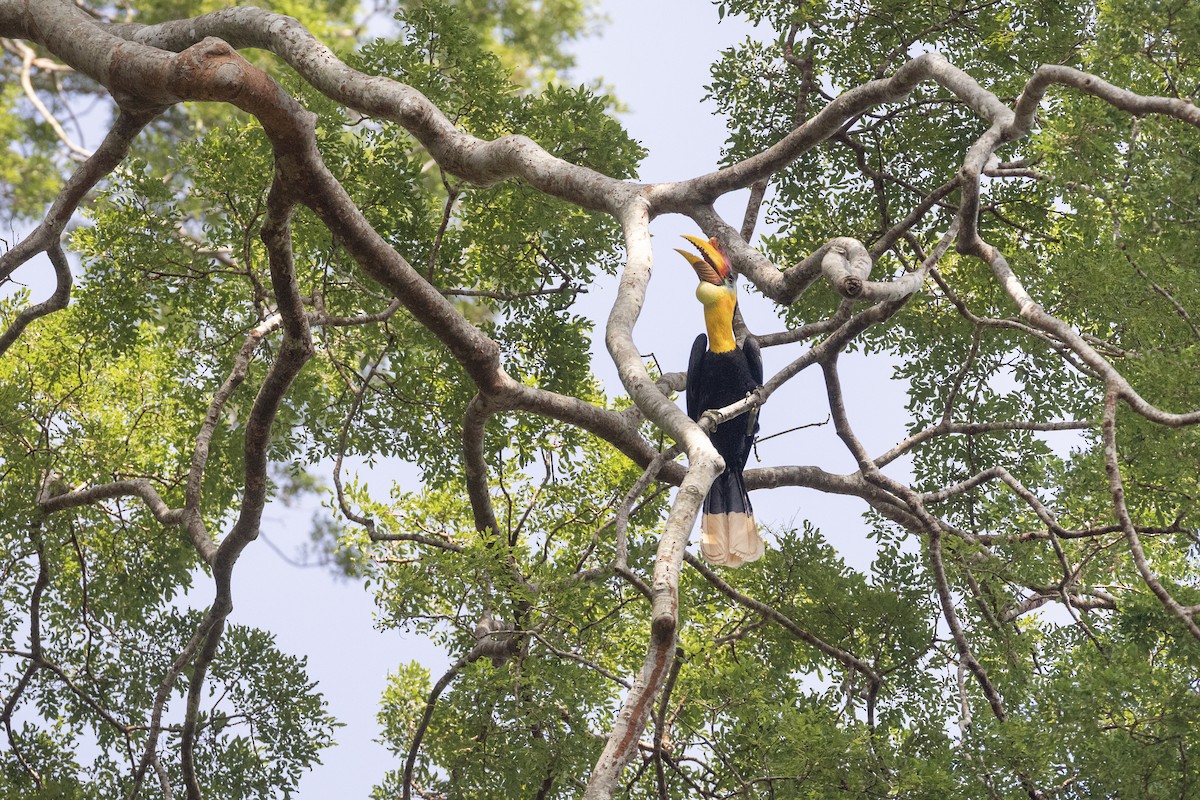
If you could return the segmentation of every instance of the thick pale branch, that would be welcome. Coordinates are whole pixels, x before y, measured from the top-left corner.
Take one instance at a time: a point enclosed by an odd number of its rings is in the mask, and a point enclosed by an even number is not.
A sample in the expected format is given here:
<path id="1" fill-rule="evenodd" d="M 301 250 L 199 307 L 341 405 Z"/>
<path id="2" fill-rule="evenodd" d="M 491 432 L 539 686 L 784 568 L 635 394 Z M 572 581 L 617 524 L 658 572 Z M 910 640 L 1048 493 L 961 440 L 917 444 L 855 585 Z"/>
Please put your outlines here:
<path id="1" fill-rule="evenodd" d="M 186 487 L 183 520 L 193 544 L 205 562 L 211 564 L 217 552 L 217 548 L 206 529 L 201 515 L 202 485 L 212 440 L 226 404 L 235 391 L 245 380 L 253 354 L 264 338 L 282 324 L 282 316 L 276 312 L 251 330 L 236 357 L 231 372 L 213 397 L 193 447 L 192 462 Z"/>
<path id="2" fill-rule="evenodd" d="M 216 594 L 203 629 L 207 631 L 192 666 L 181 744 L 183 775 L 190 800 L 201 800 L 201 791 L 193 762 L 200 702 L 207 669 L 216 654 L 228 614 L 232 611 L 232 571 L 243 549 L 257 537 L 267 494 L 268 449 L 273 425 L 280 406 L 295 378 L 314 353 L 307 317 L 297 283 L 291 248 L 290 221 L 296 203 L 283 176 L 288 172 L 282 164 L 277 164 L 276 178 L 268 198 L 268 213 L 262 228 L 262 238 L 267 247 L 272 285 L 277 302 L 284 338 L 280 351 L 262 384 L 248 417 L 244 437 L 244 486 L 238 516 L 232 528 L 220 544 L 212 560 Z"/>
<path id="3" fill-rule="evenodd" d="M 680 566 L 684 558 L 687 540 L 705 494 L 720 470 L 714 465 L 693 465 L 678 492 L 658 547 L 652 584 L 652 616 L 650 641 L 645 661 L 622 705 L 602 753 L 594 769 L 584 796 L 586 800 L 599 800 L 611 797 L 620 774 L 637 753 L 639 740 L 654 707 L 654 700 L 667 678 L 675 655 L 678 618 L 678 587 Z"/>
<path id="4" fill-rule="evenodd" d="M 809 488 L 820 492 L 859 497 L 884 516 L 911 530 L 917 531 L 922 530 L 920 520 L 913 516 L 908 507 L 889 492 L 865 480 L 860 472 L 847 475 L 834 474 L 813 466 L 781 466 L 749 469 L 744 474 L 746 485 L 749 490 L 776 488 L 787 486 Z"/>
<path id="5" fill-rule="evenodd" d="M 873 264 L 873 255 L 857 240 L 846 237 L 837 238 L 827 243 L 825 255 L 821 258 L 821 268 L 826 279 L 837 292 L 848 299 L 876 302 L 905 300 L 921 289 L 930 270 L 934 267 L 949 248 L 958 231 L 959 221 L 955 220 L 934 249 L 923 261 L 919 268 L 892 281 L 884 282 L 868 280 Z"/>
<path id="6" fill-rule="evenodd" d="M 142 499 L 157 521 L 165 525 L 177 525 L 182 523 L 184 514 L 183 509 L 172 509 L 160 496 L 148 479 L 138 478 L 95 486 L 50 497 L 39 498 L 39 503 L 44 512 L 49 513 L 96 503 L 103 500 L 126 496 L 135 496 Z"/>
<path id="7" fill-rule="evenodd" d="M 702 429 L 666 398 L 649 375 L 631 334 L 643 304 L 652 263 L 648 225 L 650 209 L 639 201 L 624 209 L 621 218 L 626 240 L 627 262 L 606 329 L 606 342 L 625 387 L 640 410 L 679 443 L 688 455 L 689 467 L 668 516 L 657 549 L 651 589 L 651 634 L 645 661 L 618 714 L 605 747 L 593 771 L 584 797 L 589 800 L 611 797 L 620 774 L 638 752 L 638 742 L 653 709 L 655 697 L 665 681 L 674 658 L 679 612 L 679 578 L 688 538 L 708 489 L 724 465 Z"/>
<path id="8" fill-rule="evenodd" d="M 1117 422 L 1118 390 L 1110 387 L 1105 399 L 1102 429 L 1106 470 L 1115 514 L 1120 524 L 1136 567 L 1146 584 L 1165 607 L 1182 621 L 1192 636 L 1200 640 L 1200 629 L 1190 611 L 1182 606 L 1167 590 L 1155 574 L 1149 563 L 1127 505 L 1118 454 L 1116 427 Z"/>
<path id="9" fill-rule="evenodd" d="M 605 341 L 625 390 L 643 415 L 658 425 L 673 439 L 682 445 L 691 458 L 694 453 L 707 452 L 715 457 L 715 451 L 702 431 L 683 411 L 663 394 L 647 371 L 633 337 L 633 329 L 642 310 L 652 269 L 653 258 L 649 230 L 649 207 L 638 199 L 622 211 L 621 220 L 624 229 L 627 260 L 605 330 Z"/>
<path id="10" fill-rule="evenodd" d="M 998 114 L 987 117 L 993 124 L 972 146 L 964 158 L 961 174 L 963 181 L 963 201 L 959 215 L 962 231 L 959 241 L 959 251 L 978 257 L 990 266 L 995 277 L 1017 307 L 1022 317 L 1034 327 L 1063 343 L 1137 413 L 1158 424 L 1175 427 L 1200 423 L 1200 410 L 1184 413 L 1165 412 L 1141 397 L 1118 370 L 1069 325 L 1048 313 L 1030 296 L 1002 253 L 980 237 L 978 226 L 981 188 L 980 179 L 997 149 L 1004 144 L 1026 134 L 1032 126 L 1034 114 L 1047 88 L 1055 82 L 1091 94 L 1116 108 L 1138 115 L 1153 113 L 1172 117 L 1200 128 L 1200 109 L 1189 102 L 1172 98 L 1142 96 L 1116 87 L 1092 75 L 1068 67 L 1042 65 L 1027 83 L 1013 110 L 1001 106 Z"/>
<path id="11" fill-rule="evenodd" d="M 1055 590 L 1032 595 L 1017 605 L 1005 610 L 1002 618 L 1005 623 L 1010 622 L 1049 603 L 1063 600 L 1063 592 Z M 1082 610 L 1112 610 L 1117 607 L 1116 598 L 1106 593 L 1097 592 L 1087 594 L 1066 594 L 1066 601 L 1070 608 Z"/>
<path id="12" fill-rule="evenodd" d="M 998 249 L 980 241 L 971 251 L 990 265 L 994 274 L 1019 309 L 1021 315 L 1036 328 L 1049 334 L 1060 341 L 1070 349 L 1129 405 L 1131 409 L 1155 423 L 1171 427 L 1180 427 L 1200 423 L 1200 410 L 1184 413 L 1174 413 L 1161 410 L 1141 397 L 1124 376 L 1071 326 L 1049 314 L 1031 298 Z"/>
<path id="13" fill-rule="evenodd" d="M 469 498 L 477 530 L 490 532 L 498 541 L 500 530 L 491 499 L 484 445 L 486 423 L 496 409 L 486 396 L 480 394 L 475 396 L 468 405 L 463 424 L 464 468 Z"/>
<path id="14" fill-rule="evenodd" d="M 256 47 L 274 52 L 325 95 L 367 116 L 395 121 L 410 131 L 445 171 L 484 186 L 517 175 L 541 190 L 588 208 L 614 211 L 637 191 L 637 187 L 552 157 L 529 138 L 514 135 L 486 142 L 458 131 L 448 117 L 417 90 L 387 78 L 363 75 L 344 64 L 295 19 L 252 7 L 224 9 L 189 20 L 174 21 L 148 27 L 133 25 L 110 26 L 110 30 L 132 41 L 166 50 L 183 51 L 206 37 L 220 37 L 235 47 Z"/>
<path id="15" fill-rule="evenodd" d="M 1155 114 L 1173 117 L 1200 128 L 1200 108 L 1188 101 L 1169 97 L 1145 96 L 1117 87 L 1094 75 L 1066 66 L 1045 64 L 1039 66 L 1027 83 L 1014 106 L 1011 136 L 1022 135 L 1030 130 L 1039 105 L 1050 86 L 1056 84 L 1073 88 L 1093 96 L 1113 106 L 1136 116 Z"/>

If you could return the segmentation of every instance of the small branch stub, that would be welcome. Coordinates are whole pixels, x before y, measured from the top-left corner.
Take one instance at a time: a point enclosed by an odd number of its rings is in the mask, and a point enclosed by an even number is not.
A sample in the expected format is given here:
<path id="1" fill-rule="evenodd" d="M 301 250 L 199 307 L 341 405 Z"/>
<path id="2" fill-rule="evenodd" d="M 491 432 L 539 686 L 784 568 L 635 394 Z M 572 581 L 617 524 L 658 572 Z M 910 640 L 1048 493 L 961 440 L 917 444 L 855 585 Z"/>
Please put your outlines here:
<path id="1" fill-rule="evenodd" d="M 513 653 L 512 644 L 515 636 L 513 625 L 502 620 L 494 618 L 490 613 L 485 612 L 475 627 L 474 634 L 477 641 L 476 648 L 479 655 L 491 658 L 493 666 L 500 667 Z"/>
<path id="2" fill-rule="evenodd" d="M 827 250 L 821 262 L 822 272 L 833 288 L 842 296 L 851 299 L 860 297 L 871 273 L 873 263 L 867 248 L 858 240 L 848 237 L 836 237 L 826 245 Z"/>

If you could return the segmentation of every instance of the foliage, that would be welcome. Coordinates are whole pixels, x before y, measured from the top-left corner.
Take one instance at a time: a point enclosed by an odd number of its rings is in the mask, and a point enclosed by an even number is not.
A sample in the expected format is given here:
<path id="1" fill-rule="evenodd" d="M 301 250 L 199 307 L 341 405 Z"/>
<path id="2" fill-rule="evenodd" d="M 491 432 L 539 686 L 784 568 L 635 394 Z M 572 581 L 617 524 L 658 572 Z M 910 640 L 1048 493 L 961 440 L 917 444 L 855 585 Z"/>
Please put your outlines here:
<path id="1" fill-rule="evenodd" d="M 333 475 L 314 540 L 337 570 L 375 592 L 381 627 L 433 640 L 454 662 L 442 675 L 399 662 L 379 706 L 382 737 L 398 766 L 378 779 L 377 797 L 579 797 L 663 636 L 652 622 L 682 465 L 668 458 L 657 481 L 638 484 L 651 455 L 671 445 L 672 428 L 594 377 L 590 358 L 599 325 L 582 312 L 579 296 L 623 268 L 620 221 L 577 199 L 573 170 L 630 181 L 645 153 L 613 117 L 614 98 L 556 81 L 592 11 L 582 0 L 400 3 L 393 31 L 361 44 L 347 34 L 359 10 L 347 3 L 279 4 L 367 80 L 414 87 L 472 141 L 514 143 L 523 178 L 471 182 L 420 126 L 352 110 L 270 55 L 247 54 L 315 115 L 315 150 L 368 228 L 403 261 L 405 279 L 437 298 L 422 305 L 384 281 L 318 201 L 287 217 L 293 285 L 312 338 L 312 356 L 275 397 L 269 389 L 296 342 L 270 229 L 282 163 L 290 156 L 253 115 L 218 104 L 180 104 L 160 114 L 84 206 L 66 241 L 78 262 L 70 306 L 33 322 L 0 357 L 0 712 L 0 795 L 54 797 L 167 796 L 162 787 L 225 798 L 291 797 L 339 727 L 299 656 L 282 652 L 269 632 L 227 624 L 221 612 L 237 548 L 205 556 L 201 529 L 217 550 L 238 542 L 258 484 L 267 502 L 316 489 L 315 475 Z M 789 453 L 798 471 L 748 473 L 761 486 L 797 485 L 860 497 L 876 554 L 867 569 L 849 567 L 834 535 L 804 523 L 773 528 L 767 557 L 734 573 L 688 559 L 678 579 L 679 621 L 617 797 L 1188 797 L 1200 783 L 1200 646 L 1185 624 L 1200 612 L 1200 426 L 1162 423 L 1129 398 L 1179 413 L 1200 407 L 1197 127 L 1056 86 L 1041 104 L 1032 133 L 1004 141 L 983 177 L 977 228 L 1043 310 L 1084 343 L 1040 329 L 970 243 L 941 256 L 926 285 L 844 343 L 906 387 L 910 441 L 846 477 L 824 471 L 822 453 Z M 914 55 L 935 50 L 1010 107 L 1041 64 L 1069 65 L 1138 94 L 1189 99 L 1200 84 L 1200 7 L 1191 2 L 724 0 L 717 9 L 771 32 L 717 55 L 708 92 L 729 125 L 724 165 L 741 165 L 867 82 L 885 79 Z M 870 107 L 772 173 L 759 249 L 780 266 L 799 264 L 837 235 L 875 247 L 875 277 L 886 285 L 916 270 L 963 211 L 965 158 L 989 123 L 946 85 L 925 80 L 900 101 Z M 37 219 L 74 164 L 57 134 L 12 81 L 0 93 L 6 219 Z M 428 308 L 486 337 L 510 386 L 506 407 Z M 849 301 L 819 284 L 777 309 L 785 328 L 845 320 Z M 106 94 L 90 77 L 33 73 L 55 116 Z M 154 23 L 193 16 L 218 6 L 170 1 L 98 9 L 106 21 Z M 422 484 L 412 492 L 344 476 L 344 459 L 416 466 Z M 1107 440 L 1101 420 L 1116 383 L 1085 350 L 1128 381 Z M 31 293 L 13 290 L 0 301 L 3 330 L 19 319 Z M 838 415 L 837 360 L 823 357 L 831 414 Z M 707 194 L 687 208 L 698 222 L 710 221 Z M 256 473 L 254 443 L 265 442 L 269 472 Z M 14 45 L 3 68 L 18 76 L 24 52 Z M 852 443 L 854 420 L 838 418 L 838 433 Z M 263 433 L 262 407 L 280 400 Z"/>

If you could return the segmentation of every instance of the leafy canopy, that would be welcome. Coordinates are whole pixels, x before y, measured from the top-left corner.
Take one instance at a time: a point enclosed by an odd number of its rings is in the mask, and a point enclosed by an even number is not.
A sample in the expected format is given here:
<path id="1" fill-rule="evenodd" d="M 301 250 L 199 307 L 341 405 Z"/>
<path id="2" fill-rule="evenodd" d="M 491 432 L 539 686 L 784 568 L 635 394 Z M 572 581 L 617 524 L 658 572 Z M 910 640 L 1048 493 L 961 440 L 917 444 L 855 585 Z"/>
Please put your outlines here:
<path id="1" fill-rule="evenodd" d="M 1151 589 L 1116 519 L 1101 424 L 1105 384 L 1061 342 L 1022 322 L 993 270 L 973 255 L 946 253 L 922 291 L 849 344 L 905 386 L 912 435 L 945 421 L 977 426 L 910 445 L 907 476 L 944 537 L 862 489 L 875 555 L 865 570 L 848 567 L 833 535 L 803 523 L 771 529 L 769 554 L 754 566 L 719 574 L 690 559 L 680 578 L 681 624 L 672 668 L 618 792 L 627 797 L 1184 797 L 1200 783 L 1199 646 Z M 158 119 L 87 205 L 67 240 L 79 274 L 69 307 L 30 326 L 0 361 L 0 695 L 8 747 L 0 754 L 0 794 L 108 798 L 188 783 L 187 758 L 209 797 L 290 797 L 338 729 L 300 654 L 281 653 L 269 632 L 235 625 L 204 641 L 205 617 L 180 601 L 210 579 L 189 538 L 134 496 L 109 496 L 53 514 L 38 505 L 51 493 L 121 481 L 148 481 L 170 509 L 186 506 L 197 438 L 216 409 L 200 485 L 202 524 L 220 539 L 241 512 L 255 397 L 280 355 L 273 327 L 253 359 L 240 356 L 248 332 L 268 323 L 278 306 L 263 229 L 275 167 L 272 143 L 253 118 L 217 105 L 175 107 Z M 666 480 L 632 491 L 643 472 L 618 445 L 557 415 L 515 412 L 490 418 L 478 439 L 495 525 L 481 525 L 469 454 L 478 389 L 437 333 L 401 309 L 314 212 L 299 209 L 290 226 L 296 286 L 313 320 L 314 354 L 286 393 L 271 429 L 269 498 L 317 490 L 314 475 L 334 474 L 313 546 L 375 594 L 382 628 L 431 638 L 455 663 L 443 676 L 399 662 L 380 701 L 382 740 L 398 757 L 375 797 L 578 797 L 647 652 L 651 582 L 670 495 Z M 1003 145 L 983 182 L 978 233 L 1001 252 L 1041 307 L 1092 343 L 1150 403 L 1175 412 L 1200 407 L 1197 128 L 1160 116 L 1131 114 L 1089 95 L 1056 88 L 1041 105 L 1033 133 Z M 1188 2 L 728 0 L 716 7 L 770 32 L 714 56 L 709 96 L 729 126 L 723 161 L 732 166 L 775 144 L 855 87 L 889 75 L 914 55 L 935 49 L 1009 105 L 1041 63 L 1072 66 L 1138 94 L 1190 98 L 1200 83 L 1200 5 Z M 250 55 L 316 114 L 319 153 L 373 229 L 498 347 L 503 370 L 518 383 L 640 420 L 593 376 L 589 358 L 598 323 L 582 314 L 578 296 L 622 267 L 619 225 L 517 178 L 477 187 L 444 170 L 406 129 L 341 107 L 268 55 Z M 416 87 L 463 131 L 486 141 L 521 133 L 561 160 L 629 180 L 645 154 L 613 118 L 614 99 L 556 80 L 592 11 L 579 0 L 495 3 L 402 3 L 392 35 L 360 43 L 342 35 L 357 11 L 347 3 L 281 4 L 355 69 Z M 836 235 L 878 245 L 876 279 L 913 272 L 960 212 L 962 159 L 988 125 L 955 94 L 927 81 L 900 102 L 871 108 L 771 176 L 758 247 L 778 265 L 798 264 Z M 1130 522 L 1160 583 L 1190 613 L 1200 604 L 1200 430 L 1164 426 L 1121 406 L 1114 435 Z M 38 218 L 68 165 L 60 143 L 13 82 L 0 91 L 0 133 L 12 157 L 0 166 L 10 219 Z M 780 329 L 838 319 L 844 300 L 820 284 L 778 309 Z M 416 465 L 421 486 L 387 488 L 344 474 L 343 459 Z M 58 111 L 102 93 L 74 73 L 45 91 Z M 148 24 L 199 14 L 210 4 L 140 3 L 135 18 Z M 29 301 L 18 291 L 0 301 L 5 328 Z M 205 672 L 188 647 L 219 641 Z M 151 727 L 159 780 L 141 757 Z M 821 454 L 794 447 L 791 459 L 821 467 Z M 667 448 L 661 429 L 643 423 L 644 441 Z M 245 384 L 213 405 L 238 368 Z M 971 659 L 949 629 L 951 619 L 965 631 Z M 1043 428 L 1076 421 L 1067 437 Z"/>

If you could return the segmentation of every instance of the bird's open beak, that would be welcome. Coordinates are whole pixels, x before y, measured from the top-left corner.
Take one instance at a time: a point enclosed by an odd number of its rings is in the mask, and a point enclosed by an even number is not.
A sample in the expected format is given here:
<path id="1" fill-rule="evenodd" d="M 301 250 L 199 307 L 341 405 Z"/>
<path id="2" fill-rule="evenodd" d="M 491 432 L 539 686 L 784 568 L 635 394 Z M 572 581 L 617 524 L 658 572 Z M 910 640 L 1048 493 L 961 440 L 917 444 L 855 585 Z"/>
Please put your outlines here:
<path id="1" fill-rule="evenodd" d="M 675 248 L 691 265 L 701 280 L 718 286 L 722 285 L 731 273 L 731 267 L 715 238 L 707 240 L 694 236 L 685 234 L 684 238 L 690 242 L 699 250 L 702 257 L 681 249 Z"/>

